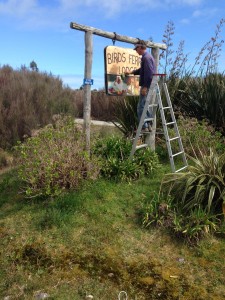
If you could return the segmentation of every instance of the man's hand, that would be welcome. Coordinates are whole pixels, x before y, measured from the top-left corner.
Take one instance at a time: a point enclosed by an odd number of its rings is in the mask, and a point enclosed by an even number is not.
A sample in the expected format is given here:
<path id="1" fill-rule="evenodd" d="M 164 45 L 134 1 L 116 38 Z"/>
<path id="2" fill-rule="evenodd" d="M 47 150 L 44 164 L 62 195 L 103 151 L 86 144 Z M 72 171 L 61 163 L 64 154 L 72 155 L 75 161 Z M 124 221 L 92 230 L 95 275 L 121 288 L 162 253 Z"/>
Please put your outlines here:
<path id="1" fill-rule="evenodd" d="M 147 94 L 147 87 L 142 87 L 141 90 L 141 95 L 146 96 Z"/>

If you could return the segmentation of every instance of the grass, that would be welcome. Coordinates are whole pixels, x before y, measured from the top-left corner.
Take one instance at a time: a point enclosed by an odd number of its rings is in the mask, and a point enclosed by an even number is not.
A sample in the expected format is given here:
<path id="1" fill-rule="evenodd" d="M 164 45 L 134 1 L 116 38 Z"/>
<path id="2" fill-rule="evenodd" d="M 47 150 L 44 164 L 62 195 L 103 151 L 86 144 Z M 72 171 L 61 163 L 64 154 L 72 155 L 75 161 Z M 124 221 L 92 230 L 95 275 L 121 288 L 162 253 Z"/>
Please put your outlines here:
<path id="1" fill-rule="evenodd" d="M 0 176 L 0 239 L 1 247 L 0 270 L 0 298 L 15 299 L 32 299 L 41 292 L 49 294 L 49 299 L 73 299 L 78 300 L 85 299 L 86 295 L 91 294 L 96 299 L 118 299 L 119 291 L 127 291 L 128 299 L 147 300 L 156 299 L 199 300 L 203 299 L 218 300 L 225 297 L 224 270 L 224 251 L 225 241 L 220 237 L 209 237 L 203 241 L 195 248 L 190 248 L 179 240 L 175 240 L 165 230 L 155 229 L 146 230 L 142 227 L 140 214 L 144 200 L 152 198 L 158 191 L 163 174 L 170 171 L 170 166 L 165 164 L 158 173 L 151 177 L 141 179 L 132 183 L 115 183 L 103 180 L 99 180 L 93 184 L 87 184 L 81 191 L 69 193 L 54 200 L 26 200 L 19 192 L 20 184 L 17 179 L 15 170 Z"/>

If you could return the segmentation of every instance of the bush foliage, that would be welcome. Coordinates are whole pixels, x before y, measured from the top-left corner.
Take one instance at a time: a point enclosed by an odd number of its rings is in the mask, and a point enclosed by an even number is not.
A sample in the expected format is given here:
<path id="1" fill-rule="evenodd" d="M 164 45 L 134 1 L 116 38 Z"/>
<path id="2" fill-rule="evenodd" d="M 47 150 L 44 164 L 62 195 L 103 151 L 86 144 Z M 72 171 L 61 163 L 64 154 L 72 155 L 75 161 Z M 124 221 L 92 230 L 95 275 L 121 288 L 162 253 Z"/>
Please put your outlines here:
<path id="1" fill-rule="evenodd" d="M 99 171 L 98 164 L 94 158 L 90 159 L 84 148 L 84 138 L 79 127 L 75 126 L 74 121 L 68 117 L 67 118 L 59 119 L 54 126 L 50 125 L 39 131 L 36 137 L 29 138 L 24 142 L 15 147 L 18 159 L 19 167 L 18 173 L 24 184 L 24 190 L 27 197 L 48 196 L 56 196 L 60 194 L 65 190 L 79 188 L 86 179 L 96 179 Z"/>
<path id="2" fill-rule="evenodd" d="M 139 178 L 142 175 L 149 175 L 159 167 L 159 163 L 157 154 L 148 148 L 143 151 L 142 150 L 136 151 L 135 155 L 132 160 L 128 158 L 130 154 L 132 145 L 130 140 L 122 137 L 111 136 L 97 141 L 95 145 L 93 150 L 94 154 L 100 156 L 102 161 L 101 170 L 101 175 L 109 179 L 118 180 L 130 180 Z"/>
<path id="3" fill-rule="evenodd" d="M 209 124 L 206 120 L 198 121 L 196 118 L 184 117 L 180 114 L 177 122 L 185 153 L 191 156 L 202 154 L 200 153 L 209 154 L 210 152 L 210 148 L 213 148 L 219 154 L 225 152 L 225 139 L 220 132 L 215 130 L 213 126 L 209 125 Z M 165 138 L 164 136 L 158 135 L 157 137 L 156 150 L 161 159 L 168 159 L 167 148 Z M 175 130 L 169 130 L 169 134 L 172 139 L 174 131 Z M 174 152 L 176 153 L 179 149 L 175 147 Z M 177 145 L 174 146 L 177 147 Z"/>

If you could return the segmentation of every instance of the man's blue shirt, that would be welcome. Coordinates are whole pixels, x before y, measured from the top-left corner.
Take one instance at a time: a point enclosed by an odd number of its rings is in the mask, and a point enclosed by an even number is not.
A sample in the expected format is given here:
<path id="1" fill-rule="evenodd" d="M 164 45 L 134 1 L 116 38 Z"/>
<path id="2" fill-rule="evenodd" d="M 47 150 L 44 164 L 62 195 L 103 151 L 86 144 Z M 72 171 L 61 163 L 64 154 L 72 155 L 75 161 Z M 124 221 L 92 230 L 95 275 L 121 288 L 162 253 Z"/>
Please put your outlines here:
<path id="1" fill-rule="evenodd" d="M 149 88 L 152 80 L 153 74 L 157 73 L 156 72 L 155 62 L 153 56 L 148 52 L 146 50 L 142 56 L 141 63 L 141 67 L 133 72 L 134 75 L 140 75 L 140 79 L 139 84 L 141 87 L 145 87 Z"/>

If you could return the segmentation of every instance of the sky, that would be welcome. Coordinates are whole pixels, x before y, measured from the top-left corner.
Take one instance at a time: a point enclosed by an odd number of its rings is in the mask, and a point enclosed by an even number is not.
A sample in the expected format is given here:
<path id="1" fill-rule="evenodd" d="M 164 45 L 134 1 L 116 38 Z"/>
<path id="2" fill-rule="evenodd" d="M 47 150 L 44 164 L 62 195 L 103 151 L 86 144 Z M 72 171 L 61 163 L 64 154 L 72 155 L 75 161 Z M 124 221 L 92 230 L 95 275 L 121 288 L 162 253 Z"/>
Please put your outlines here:
<path id="1" fill-rule="evenodd" d="M 76 30 L 70 28 L 70 22 L 93 27 L 104 31 L 115 32 L 121 35 L 147 40 L 151 39 L 157 43 L 162 43 L 164 33 L 169 21 L 173 21 L 175 28 L 173 38 L 173 48 L 176 52 L 179 42 L 184 40 L 184 52 L 189 55 L 190 65 L 205 43 L 209 41 L 215 34 L 217 24 L 225 17 L 225 0 L 219 0 L 90 0 L 0 0 L 0 21 L 1 35 L 0 66 L 9 65 L 14 69 L 19 69 L 24 65 L 29 67 L 31 61 L 35 61 L 40 72 L 50 73 L 62 79 L 64 85 L 74 89 L 79 88 L 83 84 L 85 61 L 85 55 L 84 32 Z M 92 78 L 94 82 L 92 89 L 99 89 L 104 88 L 104 47 L 114 45 L 111 39 L 93 35 L 93 53 Z M 222 49 L 219 61 L 219 71 L 223 72 L 225 68 L 225 44 Z M 115 46 L 127 48 L 132 48 L 134 45 L 116 41 Z M 220 33 L 221 39 L 225 39 L 225 24 Z"/>

